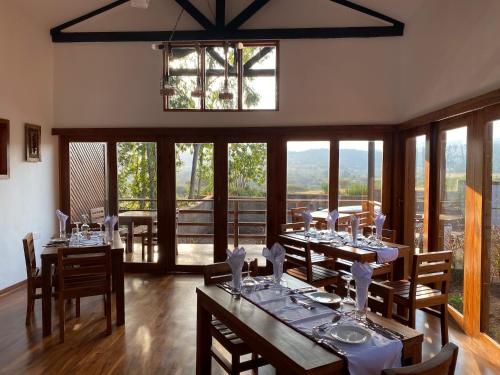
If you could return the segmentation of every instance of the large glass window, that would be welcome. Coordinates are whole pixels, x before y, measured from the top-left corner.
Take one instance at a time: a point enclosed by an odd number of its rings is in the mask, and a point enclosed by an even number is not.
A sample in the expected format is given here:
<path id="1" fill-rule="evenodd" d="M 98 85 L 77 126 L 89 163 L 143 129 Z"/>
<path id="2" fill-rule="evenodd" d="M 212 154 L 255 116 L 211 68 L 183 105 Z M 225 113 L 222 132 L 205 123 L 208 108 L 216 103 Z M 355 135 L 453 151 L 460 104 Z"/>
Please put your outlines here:
<path id="1" fill-rule="evenodd" d="M 449 304 L 463 314 L 463 292 L 465 225 L 465 199 L 467 144 L 467 126 L 441 132 L 440 137 L 441 146 L 440 175 L 439 239 L 438 248 L 453 251 L 452 274 L 449 292 Z"/>
<path id="2" fill-rule="evenodd" d="M 424 223 L 429 219 L 424 217 L 426 200 L 425 198 L 426 194 L 425 189 L 426 189 L 427 173 L 427 158 L 426 135 L 415 137 L 415 172 L 414 219 L 414 247 L 416 253 L 426 251 L 424 237 L 425 226 Z"/>
<path id="3" fill-rule="evenodd" d="M 157 213 L 157 159 L 156 142 L 119 142 L 117 146 L 118 188 L 119 218 L 119 224 L 121 228 L 121 233 L 126 241 L 126 262 L 158 262 Z"/>
<path id="4" fill-rule="evenodd" d="M 328 210 L 329 204 L 328 196 L 329 192 L 329 172 L 330 142 L 326 141 L 315 141 L 311 142 L 303 141 L 289 141 L 287 147 L 287 222 L 301 221 L 300 211 L 307 209 L 312 212 L 319 211 Z"/>
<path id="5" fill-rule="evenodd" d="M 213 165 L 214 145 L 210 143 L 179 143 L 175 145 L 176 157 L 176 265 L 203 265 L 213 263 L 214 241 L 214 208 L 213 185 L 214 180 Z"/>
<path id="6" fill-rule="evenodd" d="M 383 141 L 339 141 L 339 212 L 347 213 L 370 212 L 373 214 L 381 209 L 382 195 L 382 174 L 383 152 Z"/>
<path id="7" fill-rule="evenodd" d="M 262 255 L 262 249 L 266 244 L 267 210 L 267 145 L 263 143 L 230 143 L 228 147 L 228 215 L 227 219 L 228 231 L 228 246 L 232 248 L 242 246 L 246 249 L 247 256 L 251 258 L 258 258 L 260 264 L 264 266 L 266 262 Z"/>
<path id="8" fill-rule="evenodd" d="M 500 120 L 490 124 L 489 134 L 491 143 L 491 154 L 490 162 L 487 166 L 490 177 L 487 182 L 489 186 L 486 188 L 488 196 L 484 197 L 487 204 L 485 210 L 487 214 L 485 217 L 485 240 L 486 249 L 484 267 L 483 288 L 487 289 L 483 290 L 482 313 L 481 330 L 500 343 L 500 318 L 499 314 L 500 308 Z"/>
<path id="9" fill-rule="evenodd" d="M 170 46 L 170 54 L 165 49 L 163 54 L 168 54 L 169 58 L 164 57 L 164 61 L 168 61 L 168 69 L 165 68 L 168 84 L 175 90 L 175 94 L 164 95 L 165 110 L 184 110 L 197 111 L 226 110 L 230 111 L 239 110 L 276 110 L 278 106 L 278 42 L 265 42 L 261 43 L 247 42 L 240 43 L 232 42 L 225 45 L 221 42 L 208 42 L 194 45 L 174 43 Z M 226 88 L 226 50 L 227 52 L 227 90 L 230 95 L 222 99 L 219 94 Z"/>

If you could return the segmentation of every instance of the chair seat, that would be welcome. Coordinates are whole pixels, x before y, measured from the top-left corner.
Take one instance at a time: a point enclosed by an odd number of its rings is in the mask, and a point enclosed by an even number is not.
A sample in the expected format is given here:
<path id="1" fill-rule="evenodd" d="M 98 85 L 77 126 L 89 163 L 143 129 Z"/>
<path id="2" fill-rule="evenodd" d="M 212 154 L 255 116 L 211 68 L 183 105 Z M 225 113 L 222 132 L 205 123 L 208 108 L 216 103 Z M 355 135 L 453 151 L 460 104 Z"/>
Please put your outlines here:
<path id="1" fill-rule="evenodd" d="M 382 284 L 395 288 L 394 289 L 394 302 L 404 305 L 408 303 L 409 299 L 409 294 L 411 282 L 404 280 L 398 280 L 400 281 L 386 282 Z M 439 290 L 431 288 L 427 286 L 421 284 L 417 284 L 416 289 L 416 297 L 417 309 L 418 307 L 418 302 L 423 300 L 436 299 L 438 303 L 442 299 L 446 299 L 446 295 Z"/>
<path id="2" fill-rule="evenodd" d="M 316 265 L 312 265 L 312 280 L 307 280 L 307 272 L 306 267 L 300 267 L 288 269 L 286 272 L 290 275 L 299 279 L 310 283 L 316 286 L 321 286 L 328 285 L 333 283 L 337 280 L 338 276 L 338 272 L 327 268 Z"/>
<path id="3" fill-rule="evenodd" d="M 248 354 L 252 352 L 250 348 L 233 332 L 226 326 L 217 319 L 213 319 L 211 329 L 212 336 L 227 350 L 232 353 L 237 353 L 241 355 Z"/>

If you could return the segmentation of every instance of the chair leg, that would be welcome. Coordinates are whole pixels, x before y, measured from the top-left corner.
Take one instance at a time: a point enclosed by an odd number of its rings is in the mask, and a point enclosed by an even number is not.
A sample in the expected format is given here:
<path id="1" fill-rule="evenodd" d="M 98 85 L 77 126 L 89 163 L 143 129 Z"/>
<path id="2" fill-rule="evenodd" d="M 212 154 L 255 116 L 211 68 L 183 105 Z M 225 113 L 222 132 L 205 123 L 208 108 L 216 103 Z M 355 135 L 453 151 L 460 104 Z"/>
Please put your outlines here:
<path id="1" fill-rule="evenodd" d="M 145 241 L 145 237 L 143 236 L 141 237 L 142 251 L 142 261 L 146 260 L 145 259 L 145 245 L 146 247 Z"/>
<path id="2" fill-rule="evenodd" d="M 231 375 L 236 375 L 240 374 L 240 355 L 235 353 L 232 354 L 231 369 Z"/>
<path id="3" fill-rule="evenodd" d="M 256 361 L 258 358 L 258 354 L 254 352 L 251 355 L 252 361 Z M 252 370 L 252 374 L 258 374 L 258 367 L 254 367 Z"/>
<path id="4" fill-rule="evenodd" d="M 27 295 L 27 302 L 26 321 L 26 326 L 30 325 L 32 319 L 32 315 L 34 304 L 32 293 L 29 287 L 26 289 L 28 290 Z"/>
<path id="5" fill-rule="evenodd" d="M 78 296 L 76 299 L 76 317 L 79 318 L 80 316 L 80 299 Z"/>
<path id="6" fill-rule="evenodd" d="M 106 334 L 109 335 L 112 333 L 112 321 L 111 317 L 112 313 L 111 306 L 111 293 L 107 293 L 105 299 L 105 308 L 107 324 Z"/>
<path id="7" fill-rule="evenodd" d="M 440 308 L 440 314 L 441 334 L 442 344 L 443 346 L 447 344 L 448 342 L 448 317 L 447 306 L 446 304 L 442 304 Z"/>
<path id="8" fill-rule="evenodd" d="M 409 327 L 415 329 L 416 319 L 416 309 L 414 308 L 410 308 L 409 311 L 409 316 L 408 323 Z"/>
<path id="9" fill-rule="evenodd" d="M 65 303 L 64 299 L 60 294 L 58 302 L 59 308 L 59 339 L 60 343 L 64 343 L 65 331 L 65 308 L 64 303 Z"/>

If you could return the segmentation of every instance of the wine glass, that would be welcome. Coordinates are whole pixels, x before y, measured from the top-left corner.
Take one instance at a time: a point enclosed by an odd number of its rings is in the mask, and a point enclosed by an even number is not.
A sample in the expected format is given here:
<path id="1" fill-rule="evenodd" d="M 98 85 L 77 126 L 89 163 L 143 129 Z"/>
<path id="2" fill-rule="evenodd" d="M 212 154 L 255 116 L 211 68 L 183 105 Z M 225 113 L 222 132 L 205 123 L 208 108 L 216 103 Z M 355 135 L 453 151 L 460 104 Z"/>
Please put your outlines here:
<path id="1" fill-rule="evenodd" d="M 242 284 L 245 289 L 249 289 L 251 290 L 255 288 L 258 283 L 251 275 L 250 272 L 250 264 L 252 260 L 251 258 L 247 258 L 246 260 L 247 266 L 247 274 L 245 278 L 243 279 Z"/>
<path id="2" fill-rule="evenodd" d="M 352 299 L 350 294 L 351 288 L 351 282 L 353 278 L 352 275 L 348 274 L 350 275 L 344 275 L 341 277 L 345 282 L 346 280 L 347 288 L 347 293 L 346 297 L 343 298 L 341 302 L 345 304 L 347 304 L 354 305 L 355 303 L 354 299 Z"/>

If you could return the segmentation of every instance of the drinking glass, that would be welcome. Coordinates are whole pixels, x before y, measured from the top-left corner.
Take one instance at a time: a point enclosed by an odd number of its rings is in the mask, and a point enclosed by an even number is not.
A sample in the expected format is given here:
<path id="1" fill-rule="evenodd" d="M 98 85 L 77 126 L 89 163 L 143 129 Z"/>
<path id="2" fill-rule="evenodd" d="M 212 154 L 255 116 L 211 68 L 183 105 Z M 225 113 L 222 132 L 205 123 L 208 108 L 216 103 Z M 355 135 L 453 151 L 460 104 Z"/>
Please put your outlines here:
<path id="1" fill-rule="evenodd" d="M 355 303 L 354 299 L 352 299 L 350 294 L 351 288 L 352 275 L 343 275 L 342 278 L 347 284 L 347 293 L 346 297 L 343 298 L 341 302 L 345 304 L 355 305 Z"/>
<path id="2" fill-rule="evenodd" d="M 80 235 L 79 228 L 77 227 L 73 227 L 72 230 L 71 241 L 74 243 L 76 239 L 76 245 L 80 245 Z"/>
<path id="3" fill-rule="evenodd" d="M 251 276 L 250 271 L 250 264 L 252 260 L 253 259 L 249 258 L 247 260 L 246 258 L 247 268 L 247 274 L 245 278 L 243 279 L 242 284 L 243 288 L 247 289 L 252 290 L 257 286 L 258 282 Z"/>
<path id="4" fill-rule="evenodd" d="M 355 310 L 355 314 L 356 318 L 364 321 L 366 318 L 368 298 L 368 285 L 370 284 L 368 284 L 363 286 L 357 285 L 356 286 L 356 291 Z"/>

